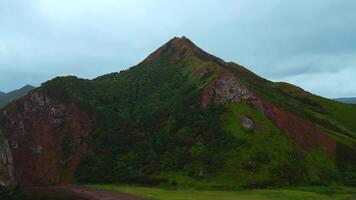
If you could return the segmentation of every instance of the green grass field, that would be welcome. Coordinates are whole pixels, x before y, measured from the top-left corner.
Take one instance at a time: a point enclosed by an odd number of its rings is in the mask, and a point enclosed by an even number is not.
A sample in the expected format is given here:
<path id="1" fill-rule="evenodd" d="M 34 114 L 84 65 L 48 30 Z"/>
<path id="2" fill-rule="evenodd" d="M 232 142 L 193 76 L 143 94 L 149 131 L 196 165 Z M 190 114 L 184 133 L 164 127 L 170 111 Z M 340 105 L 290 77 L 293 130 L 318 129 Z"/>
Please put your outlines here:
<path id="1" fill-rule="evenodd" d="M 356 189 L 339 187 L 322 187 L 279 189 L 274 190 L 270 189 L 231 191 L 216 191 L 214 190 L 210 191 L 200 190 L 178 189 L 177 190 L 173 189 L 158 188 L 142 187 L 118 185 L 88 185 L 88 187 L 105 190 L 115 191 L 128 193 L 154 200 L 356 200 Z"/>

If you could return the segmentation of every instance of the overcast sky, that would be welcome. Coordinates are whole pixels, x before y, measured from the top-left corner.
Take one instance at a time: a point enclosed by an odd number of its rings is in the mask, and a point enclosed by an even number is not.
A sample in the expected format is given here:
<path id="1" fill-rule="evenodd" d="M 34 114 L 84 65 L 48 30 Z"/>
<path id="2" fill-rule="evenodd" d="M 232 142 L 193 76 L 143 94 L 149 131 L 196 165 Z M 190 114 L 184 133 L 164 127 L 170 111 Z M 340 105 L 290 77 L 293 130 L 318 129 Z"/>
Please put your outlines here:
<path id="1" fill-rule="evenodd" d="M 29 84 L 37 86 L 41 83 L 56 76 L 73 75 L 85 78 L 92 78 L 107 73 L 125 69 L 138 63 L 150 53 L 174 36 L 186 36 L 203 49 L 225 60 L 242 64 L 259 75 L 274 81 L 286 81 L 297 85 L 313 93 L 327 97 L 356 96 L 356 0 L 350 0 L 178 0 L 174 1 L 166 0 L 0 0 L 0 90 L 7 91 Z"/>

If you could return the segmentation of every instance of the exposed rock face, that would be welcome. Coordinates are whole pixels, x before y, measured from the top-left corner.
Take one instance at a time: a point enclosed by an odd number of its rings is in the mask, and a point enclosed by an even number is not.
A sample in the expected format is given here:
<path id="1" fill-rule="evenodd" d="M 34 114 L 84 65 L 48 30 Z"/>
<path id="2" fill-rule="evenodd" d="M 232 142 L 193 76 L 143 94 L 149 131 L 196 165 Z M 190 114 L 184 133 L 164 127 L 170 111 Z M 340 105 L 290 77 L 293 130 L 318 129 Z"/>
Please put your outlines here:
<path id="1" fill-rule="evenodd" d="M 0 131 L 0 193 L 4 192 L 7 188 L 11 188 L 15 186 L 17 184 L 14 171 L 14 164 L 12 155 L 8 141 L 8 140 L 3 137 L 3 136 Z"/>
<path id="2" fill-rule="evenodd" d="M 70 182 L 83 154 L 87 154 L 89 150 L 86 142 L 91 132 L 94 125 L 94 120 L 90 119 L 87 115 L 80 111 L 76 105 L 72 104 L 67 105 L 59 103 L 40 92 L 36 91 L 16 102 L 16 104 L 9 107 L 1 113 L 0 119 L 3 132 L 8 140 L 13 157 L 16 175 L 21 186 L 47 185 L 60 184 L 66 184 Z"/>
<path id="3" fill-rule="evenodd" d="M 252 102 L 256 99 L 253 93 L 249 91 L 249 89 L 238 81 L 231 75 L 227 74 L 223 74 L 218 78 L 207 85 L 203 90 L 201 100 L 201 107 L 204 108 L 211 102 L 219 103 L 232 102 L 239 102 L 241 101 Z"/>
<path id="4" fill-rule="evenodd" d="M 263 113 L 280 129 L 285 131 L 290 134 L 294 141 L 306 149 L 319 148 L 329 154 L 334 155 L 336 151 L 336 142 L 321 130 L 310 123 L 297 116 L 282 109 L 254 94 L 251 90 L 241 83 L 232 75 L 225 73 L 207 85 L 205 87 L 202 92 L 201 99 L 201 108 L 207 108 L 208 104 L 213 102 L 217 103 L 236 102 L 245 102 L 255 107 Z M 246 129 L 251 129 L 253 126 L 253 120 L 246 118 L 240 120 L 242 124 Z"/>

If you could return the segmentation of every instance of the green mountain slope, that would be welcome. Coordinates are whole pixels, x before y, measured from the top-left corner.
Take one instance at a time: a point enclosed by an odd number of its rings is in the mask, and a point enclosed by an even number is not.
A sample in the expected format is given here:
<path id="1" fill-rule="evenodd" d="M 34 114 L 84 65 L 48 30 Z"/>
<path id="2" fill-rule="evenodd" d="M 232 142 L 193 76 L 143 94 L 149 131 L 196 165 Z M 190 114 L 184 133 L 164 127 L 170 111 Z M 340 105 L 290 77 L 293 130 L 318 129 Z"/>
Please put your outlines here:
<path id="1" fill-rule="evenodd" d="M 33 92 L 43 93 L 55 101 L 68 105 L 74 104 L 96 121 L 90 137 L 87 141 L 90 147 L 90 153 L 82 158 L 73 178 L 80 182 L 131 182 L 149 184 L 164 184 L 202 187 L 227 188 L 250 187 L 264 187 L 309 184 L 356 183 L 356 153 L 355 149 L 356 133 L 356 106 L 343 104 L 313 95 L 295 86 L 285 83 L 275 83 L 259 77 L 240 65 L 226 62 L 205 52 L 184 37 L 173 39 L 146 58 L 143 62 L 127 70 L 102 76 L 92 80 L 79 79 L 75 77 L 60 77 L 47 82 Z M 63 139 L 63 151 L 69 155 L 74 151 L 72 142 Z M 8 110 L 21 109 L 21 103 L 15 103 L 9 106 Z M 66 132 L 75 132 L 76 129 L 66 128 Z"/>

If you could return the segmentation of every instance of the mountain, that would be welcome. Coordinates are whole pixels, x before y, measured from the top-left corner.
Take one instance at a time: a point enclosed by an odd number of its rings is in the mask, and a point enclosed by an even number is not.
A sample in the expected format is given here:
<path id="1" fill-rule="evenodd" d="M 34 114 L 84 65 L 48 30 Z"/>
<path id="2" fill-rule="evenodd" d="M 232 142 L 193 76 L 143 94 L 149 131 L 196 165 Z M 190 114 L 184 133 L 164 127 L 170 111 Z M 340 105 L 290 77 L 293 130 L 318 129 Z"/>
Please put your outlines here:
<path id="1" fill-rule="evenodd" d="M 18 184 L 24 186 L 69 184 L 75 181 L 85 183 L 121 182 L 130 183 L 175 185 L 189 187 L 230 189 L 235 188 L 252 188 L 318 184 L 356 184 L 356 106 L 343 104 L 311 94 L 296 86 L 286 83 L 272 82 L 256 75 L 241 65 L 224 61 L 202 50 L 185 37 L 179 38 L 175 37 L 158 49 L 137 65 L 127 70 L 98 77 L 92 80 L 82 79 L 73 76 L 58 77 L 43 84 L 22 98 L 4 108 L 0 116 L 0 130 L 2 135 L 0 153 L 0 166 L 4 166 L 0 172 L 0 182 L 4 187 Z"/>
<path id="2" fill-rule="evenodd" d="M 22 97 L 23 96 L 24 96 L 30 91 L 34 89 L 34 87 L 29 85 L 27 85 L 19 89 L 8 93 L 0 92 L 0 108 L 4 106 L 12 101 Z"/>
<path id="3" fill-rule="evenodd" d="M 339 98 L 333 99 L 339 102 L 345 103 L 348 104 L 356 104 L 356 97 L 352 97 L 348 98 Z"/>

